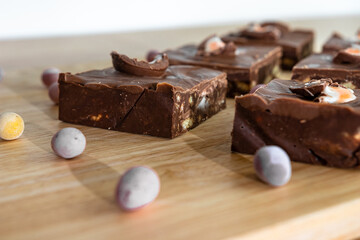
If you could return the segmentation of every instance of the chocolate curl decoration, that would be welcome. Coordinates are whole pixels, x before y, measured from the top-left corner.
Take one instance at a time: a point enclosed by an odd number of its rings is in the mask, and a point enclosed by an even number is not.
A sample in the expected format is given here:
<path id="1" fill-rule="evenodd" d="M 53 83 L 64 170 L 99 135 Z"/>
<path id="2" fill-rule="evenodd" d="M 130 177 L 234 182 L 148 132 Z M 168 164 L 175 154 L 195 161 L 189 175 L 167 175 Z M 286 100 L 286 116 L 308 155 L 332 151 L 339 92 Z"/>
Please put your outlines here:
<path id="1" fill-rule="evenodd" d="M 117 53 L 116 51 L 111 52 L 113 65 L 116 70 L 120 72 L 124 72 L 132 75 L 141 76 L 151 76 L 158 77 L 163 75 L 169 65 L 169 61 L 167 55 L 168 54 L 163 53 L 156 56 L 154 60 L 150 62 L 144 61 L 140 61 L 135 58 L 132 59 L 125 55 Z"/>
<path id="2" fill-rule="evenodd" d="M 236 54 L 237 47 L 236 46 L 233 42 L 225 43 L 217 36 L 215 34 L 208 37 L 198 46 L 198 50 L 196 54 L 196 55 L 201 56 L 229 56 L 234 57 Z"/>

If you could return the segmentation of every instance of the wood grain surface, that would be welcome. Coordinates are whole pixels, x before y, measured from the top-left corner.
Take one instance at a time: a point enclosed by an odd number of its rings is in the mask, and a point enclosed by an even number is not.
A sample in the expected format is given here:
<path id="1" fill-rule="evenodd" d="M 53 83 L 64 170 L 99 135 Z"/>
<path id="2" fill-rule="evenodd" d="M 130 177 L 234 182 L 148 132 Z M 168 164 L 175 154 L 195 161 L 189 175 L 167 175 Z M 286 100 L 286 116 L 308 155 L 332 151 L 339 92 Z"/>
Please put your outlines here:
<path id="1" fill-rule="evenodd" d="M 6 71 L 5 79 L 0 83 L 0 112 L 9 111 L 17 112 L 24 118 L 26 126 L 23 136 L 16 141 L 0 141 L 0 239 L 165 239 L 349 239 L 360 235 L 360 178 L 359 169 L 343 170 L 292 162 L 293 174 L 291 181 L 285 187 L 273 188 L 258 180 L 252 166 L 252 156 L 230 153 L 231 132 L 234 113 L 234 100 L 227 99 L 227 108 L 188 133 L 172 140 L 105 130 L 63 123 L 57 119 L 58 108 L 51 103 L 40 81 L 40 75 L 44 66 L 57 65 L 64 71 L 77 72 L 93 68 L 102 68 L 111 65 L 110 57 L 102 45 L 95 52 L 91 40 L 83 43 L 80 50 L 70 42 L 77 42 L 86 37 L 67 38 L 68 51 L 73 48 L 73 54 L 89 51 L 94 51 L 90 58 L 75 56 L 73 60 L 60 54 L 62 46 L 55 39 L 0 42 L 0 49 L 4 50 L 0 56 L 0 62 Z M 122 212 L 114 202 L 115 185 L 123 171 L 135 165 L 148 165 L 157 171 L 161 180 L 161 192 L 156 201 L 142 210 L 131 213 Z M 81 156 L 69 161 L 62 160 L 51 151 L 50 141 L 53 134 L 62 128 L 67 126 L 78 127 L 87 137 L 87 148 Z M 349 34 L 357 30 L 360 16 L 328 20 L 340 24 L 352 23 L 339 30 Z M 119 45 L 127 44 L 135 49 L 149 49 L 152 44 L 143 39 L 134 42 L 125 34 Z M 170 36 L 168 46 L 177 44 L 174 34 L 182 40 L 184 31 L 168 31 Z M 199 31 L 203 35 L 216 31 L 215 27 L 210 30 L 187 29 L 188 36 L 198 37 Z M 302 25 L 307 28 L 310 24 L 316 29 L 325 27 L 324 19 Z M 320 39 L 325 39 L 331 33 L 333 24 L 320 31 L 327 34 Z M 139 52 L 128 49 L 128 53 L 141 57 Z M 105 43 L 110 36 L 97 37 Z M 54 49 L 54 56 L 45 50 Z M 283 73 L 283 78 L 288 78 L 290 73 Z M 95 58 L 104 53 L 106 58 Z M 22 56 L 21 49 L 26 49 Z M 218 26 L 217 31 L 224 30 Z"/>

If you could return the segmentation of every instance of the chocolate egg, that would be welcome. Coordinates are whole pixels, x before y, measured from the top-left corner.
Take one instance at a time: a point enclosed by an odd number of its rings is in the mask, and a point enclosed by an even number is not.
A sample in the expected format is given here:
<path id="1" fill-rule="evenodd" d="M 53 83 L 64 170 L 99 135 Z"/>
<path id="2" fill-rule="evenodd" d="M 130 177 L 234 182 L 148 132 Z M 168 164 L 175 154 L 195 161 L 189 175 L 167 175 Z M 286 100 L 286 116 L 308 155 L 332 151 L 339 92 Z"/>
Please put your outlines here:
<path id="1" fill-rule="evenodd" d="M 60 103 L 59 102 L 59 84 L 56 82 L 55 82 L 49 87 L 48 92 L 48 94 L 51 100 L 56 104 Z"/>
<path id="2" fill-rule="evenodd" d="M 292 173 L 290 159 L 287 153 L 281 148 L 277 146 L 264 146 L 258 150 L 255 154 L 254 159 L 254 167 L 257 175 L 260 179 L 269 184 L 273 186 L 281 186 L 285 184 L 290 180 L 291 176 L 291 171 Z"/>
<path id="3" fill-rule="evenodd" d="M 48 87 L 52 85 L 54 83 L 58 81 L 60 70 L 56 68 L 49 68 L 45 70 L 44 70 L 41 77 L 42 81 L 46 87 Z"/>
<path id="4" fill-rule="evenodd" d="M 0 115 L 0 138 L 4 140 L 14 140 L 18 138 L 22 135 L 23 132 L 25 127 L 24 122 L 21 116 L 16 113 L 12 112 L 5 112 Z"/>
<path id="5" fill-rule="evenodd" d="M 153 169 L 147 167 L 141 166 L 131 168 L 124 173 L 120 179 L 116 189 L 116 200 L 119 205 L 123 210 L 127 211 L 131 211 L 136 210 L 145 206 L 155 200 L 159 193 L 160 189 L 160 182 L 159 178 L 157 174 Z"/>
<path id="6" fill-rule="evenodd" d="M 86 139 L 82 132 L 76 128 L 68 127 L 69 128 L 64 128 L 57 132 L 53 137 L 51 141 L 51 146 L 54 152 L 59 156 L 66 159 L 70 159 L 75 157 L 79 155 L 85 150 L 86 144 Z"/>

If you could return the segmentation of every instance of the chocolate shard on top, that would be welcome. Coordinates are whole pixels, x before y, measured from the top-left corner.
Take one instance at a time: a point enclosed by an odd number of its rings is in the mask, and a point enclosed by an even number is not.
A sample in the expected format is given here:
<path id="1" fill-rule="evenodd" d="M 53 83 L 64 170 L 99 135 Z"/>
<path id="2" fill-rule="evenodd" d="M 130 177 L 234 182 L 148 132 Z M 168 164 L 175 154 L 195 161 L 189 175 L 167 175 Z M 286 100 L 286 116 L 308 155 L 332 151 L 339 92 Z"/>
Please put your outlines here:
<path id="1" fill-rule="evenodd" d="M 291 86 L 289 88 L 291 92 L 301 96 L 307 99 L 309 99 L 313 100 L 319 96 L 324 91 L 326 87 L 332 84 L 332 80 L 328 78 L 323 79 L 313 80 L 305 83 L 303 82 L 293 82 Z"/>
<path id="2" fill-rule="evenodd" d="M 225 43 L 216 35 L 214 34 L 202 41 L 198 47 L 198 50 L 196 55 L 201 56 L 217 56 L 221 55 L 226 56 L 235 56 L 236 54 L 236 46 L 233 42 Z"/>
<path id="3" fill-rule="evenodd" d="M 274 25 L 267 25 L 263 26 L 259 24 L 253 24 L 255 23 L 248 25 L 249 26 L 241 31 L 241 35 L 250 38 L 254 39 L 273 40 L 277 40 L 281 37 L 282 33 L 282 32 L 279 28 Z"/>
<path id="4" fill-rule="evenodd" d="M 360 63 L 360 48 L 350 47 L 352 48 L 347 48 L 343 50 L 340 50 L 337 54 L 333 59 L 333 62 L 339 64 L 355 64 Z"/>
<path id="5" fill-rule="evenodd" d="M 280 30 L 282 34 L 283 34 L 290 31 L 289 26 L 287 24 L 279 22 L 273 21 L 268 21 L 261 23 L 261 27 L 265 27 L 270 26 L 274 27 Z"/>
<path id="6" fill-rule="evenodd" d="M 117 53 L 116 51 L 111 52 L 113 66 L 117 71 L 127 73 L 132 75 L 141 76 L 152 76 L 157 77 L 162 76 L 165 72 L 169 65 L 169 61 L 167 56 L 165 53 L 157 55 L 154 60 L 150 62 L 144 61 L 140 61 L 135 58 L 132 59 L 125 55 Z"/>

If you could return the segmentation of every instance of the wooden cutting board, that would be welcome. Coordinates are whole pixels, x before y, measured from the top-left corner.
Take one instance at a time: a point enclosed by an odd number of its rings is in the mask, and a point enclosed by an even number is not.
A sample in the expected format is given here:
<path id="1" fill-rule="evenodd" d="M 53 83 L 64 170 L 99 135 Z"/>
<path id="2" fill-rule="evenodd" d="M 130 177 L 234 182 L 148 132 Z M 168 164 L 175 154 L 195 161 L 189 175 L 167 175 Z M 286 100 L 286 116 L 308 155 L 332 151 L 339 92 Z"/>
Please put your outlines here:
<path id="1" fill-rule="evenodd" d="M 252 166 L 252 157 L 230 152 L 231 131 L 234 114 L 234 101 L 229 99 L 227 109 L 221 112 L 185 135 L 172 140 L 124 133 L 68 124 L 57 120 L 58 107 L 51 103 L 39 79 L 41 69 L 26 70 L 9 72 L 0 86 L 0 111 L 14 111 L 23 116 L 26 126 L 23 136 L 15 141 L 0 141 L 0 239 L 208 239 L 290 239 L 327 239 L 341 237 L 353 237 L 360 234 L 360 175 L 359 170 L 344 170 L 296 163 L 292 163 L 293 175 L 290 183 L 283 187 L 274 188 L 258 181 Z M 155 202 L 142 210 L 132 213 L 124 213 L 114 203 L 114 189 L 120 175 L 128 168 L 135 165 L 148 165 L 158 172 L 162 184 L 161 193 Z M 69 126 L 77 127 L 86 135 L 88 144 L 86 150 L 81 156 L 69 161 L 58 158 L 51 150 L 50 139 L 61 128 Z M 92 65 L 64 67 L 71 72 L 95 67 Z"/>

